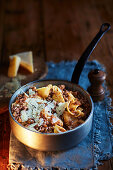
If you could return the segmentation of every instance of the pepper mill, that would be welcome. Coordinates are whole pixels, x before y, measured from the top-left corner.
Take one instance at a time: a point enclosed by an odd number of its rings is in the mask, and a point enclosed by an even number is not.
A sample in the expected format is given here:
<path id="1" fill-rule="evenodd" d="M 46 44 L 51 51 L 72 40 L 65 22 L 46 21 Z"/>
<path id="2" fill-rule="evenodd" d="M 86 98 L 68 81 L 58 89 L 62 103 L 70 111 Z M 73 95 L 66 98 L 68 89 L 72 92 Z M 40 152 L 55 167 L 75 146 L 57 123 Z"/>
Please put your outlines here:
<path id="1" fill-rule="evenodd" d="M 106 76 L 105 72 L 102 71 L 98 69 L 94 69 L 96 70 L 91 70 L 93 71 L 89 72 L 88 77 L 91 84 L 91 86 L 87 89 L 91 96 L 94 102 L 100 101 L 104 99 L 105 94 L 105 90 L 102 85 L 102 84 L 106 78 Z"/>

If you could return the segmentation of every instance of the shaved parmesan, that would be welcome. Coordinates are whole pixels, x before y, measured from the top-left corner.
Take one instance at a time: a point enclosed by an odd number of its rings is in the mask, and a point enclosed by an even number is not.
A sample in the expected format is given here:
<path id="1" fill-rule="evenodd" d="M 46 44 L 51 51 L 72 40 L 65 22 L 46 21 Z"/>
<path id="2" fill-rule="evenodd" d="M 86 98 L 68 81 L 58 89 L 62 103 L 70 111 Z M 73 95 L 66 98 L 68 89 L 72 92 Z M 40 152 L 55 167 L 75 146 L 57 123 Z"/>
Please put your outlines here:
<path id="1" fill-rule="evenodd" d="M 43 125 L 44 121 L 43 117 L 42 119 L 41 117 L 38 122 L 38 126 L 39 126 Z"/>
<path id="2" fill-rule="evenodd" d="M 63 103 L 59 103 L 57 107 L 56 108 L 56 112 L 58 115 L 58 116 L 62 115 L 64 111 L 67 106 L 67 102 Z"/>
<path id="3" fill-rule="evenodd" d="M 29 95 L 34 95 L 35 93 L 36 92 L 31 89 L 29 89 Z"/>
<path id="4" fill-rule="evenodd" d="M 27 125 L 27 129 L 34 131 L 38 132 L 37 131 L 34 127 L 34 126 L 38 123 L 34 123 L 32 124 L 28 126 Z"/>
<path id="5" fill-rule="evenodd" d="M 32 118 L 32 110 L 30 109 L 26 111 L 24 110 L 21 111 L 21 118 L 22 122 L 24 122 L 28 120 L 28 118 Z"/>

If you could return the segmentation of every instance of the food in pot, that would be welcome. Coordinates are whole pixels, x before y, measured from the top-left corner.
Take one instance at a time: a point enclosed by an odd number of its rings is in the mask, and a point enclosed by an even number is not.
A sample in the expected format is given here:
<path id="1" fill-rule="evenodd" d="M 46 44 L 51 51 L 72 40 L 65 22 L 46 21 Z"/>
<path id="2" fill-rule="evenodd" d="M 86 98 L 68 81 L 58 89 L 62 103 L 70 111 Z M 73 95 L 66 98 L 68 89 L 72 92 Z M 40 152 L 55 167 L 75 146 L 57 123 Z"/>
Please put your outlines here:
<path id="1" fill-rule="evenodd" d="M 12 104 L 11 108 L 13 116 L 17 121 L 25 127 L 31 130 L 36 132 L 47 133 L 58 133 L 73 129 L 83 123 L 84 123 L 90 112 L 90 107 L 88 102 L 86 98 L 84 96 L 83 97 L 79 91 L 75 91 L 73 92 L 66 89 L 64 85 L 60 85 L 58 86 L 50 84 L 48 86 L 36 89 L 38 88 L 34 87 L 30 87 L 27 91 L 22 93 L 17 96 L 15 102 L 13 103 Z"/>

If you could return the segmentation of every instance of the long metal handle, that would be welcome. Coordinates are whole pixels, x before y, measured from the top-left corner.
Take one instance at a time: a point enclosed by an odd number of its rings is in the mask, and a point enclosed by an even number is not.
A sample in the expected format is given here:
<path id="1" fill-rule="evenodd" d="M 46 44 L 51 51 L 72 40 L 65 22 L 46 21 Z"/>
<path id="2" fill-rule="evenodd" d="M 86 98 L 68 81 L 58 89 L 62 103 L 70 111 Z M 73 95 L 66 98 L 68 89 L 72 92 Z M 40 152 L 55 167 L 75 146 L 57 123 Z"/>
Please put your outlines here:
<path id="1" fill-rule="evenodd" d="M 98 33 L 97 34 L 86 49 L 78 61 L 75 67 L 74 71 L 72 75 L 71 82 L 74 83 L 78 84 L 79 82 L 80 75 L 84 67 L 84 66 L 88 59 L 91 54 L 100 40 L 103 36 L 111 27 L 109 23 L 106 23 L 102 24 Z"/>

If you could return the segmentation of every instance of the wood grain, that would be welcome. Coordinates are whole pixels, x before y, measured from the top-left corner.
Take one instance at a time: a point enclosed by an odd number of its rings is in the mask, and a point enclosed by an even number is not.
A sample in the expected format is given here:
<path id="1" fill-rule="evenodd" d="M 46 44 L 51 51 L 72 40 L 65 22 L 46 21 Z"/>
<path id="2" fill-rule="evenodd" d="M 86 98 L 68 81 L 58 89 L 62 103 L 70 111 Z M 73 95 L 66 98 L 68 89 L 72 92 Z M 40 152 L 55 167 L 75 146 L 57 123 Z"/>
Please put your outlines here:
<path id="1" fill-rule="evenodd" d="M 47 60 L 50 61 L 54 59 L 55 62 L 57 62 L 61 60 L 72 60 L 79 57 L 81 54 L 81 50 L 83 47 L 82 38 L 80 35 L 79 26 L 77 22 L 76 9 L 74 6 L 75 1 L 59 1 L 55 0 L 55 1 L 50 0 L 46 1 L 47 0 L 43 1 L 44 15 L 45 36 L 46 50 Z"/>
<path id="2" fill-rule="evenodd" d="M 9 117 L 8 112 L 5 114 L 0 115 L 0 168 L 1 170 L 5 170 L 7 166 L 9 158 L 9 142 L 10 132 Z"/>
<path id="3" fill-rule="evenodd" d="M 0 65 L 2 61 L 2 51 L 3 43 L 4 29 L 4 13 L 5 9 L 3 8 L 5 8 L 5 4 L 4 0 L 1 0 L 0 3 L 0 24 L 1 22 L 0 31 Z"/>
<path id="4" fill-rule="evenodd" d="M 24 51 L 32 50 L 34 54 L 36 63 L 37 62 L 41 61 L 44 69 L 45 65 L 45 61 L 51 61 L 58 62 L 62 60 L 69 60 L 78 59 L 81 55 L 87 46 L 99 30 L 101 24 L 108 21 L 111 25 L 111 29 L 102 39 L 99 43 L 90 57 L 90 61 L 96 59 L 101 63 L 105 65 L 107 73 L 107 84 L 109 89 L 111 93 L 110 95 L 113 100 L 113 75 L 112 77 L 113 69 L 113 5 L 113 0 L 78 0 L 80 1 L 70 0 L 30 0 L 29 1 L 23 0 L 21 4 L 19 0 L 0 0 L 0 23 L 1 24 L 0 31 L 0 64 L 3 65 L 3 63 L 6 70 L 8 68 L 4 65 L 8 63 L 8 56 L 12 54 Z M 10 129 L 8 117 L 8 112 L 5 114 L 0 115 L 0 168 L 5 170 L 8 162 L 8 150 Z M 113 159 L 112 159 L 108 161 L 103 161 L 103 165 L 98 167 L 99 170 L 113 170 Z M 3 81 L 1 76 L 0 79 L 1 82 L 6 81 L 5 78 Z M 39 63 L 39 67 L 41 70 L 40 65 Z M 36 78 L 35 76 L 32 78 Z"/>
<path id="5" fill-rule="evenodd" d="M 8 61 L 8 56 L 19 52 L 27 51 L 31 50 L 37 57 L 40 56 L 41 58 L 41 51 L 43 54 L 42 45 L 42 36 L 41 30 L 40 11 L 40 6 L 39 2 L 41 1 L 29 0 L 29 3 L 26 3 L 26 0 L 23 0 L 21 4 L 20 1 L 10 0 L 12 1 L 7 1 L 6 5 L 5 6 L 5 12 L 4 31 L 3 48 L 2 52 L 3 62 L 4 63 Z M 43 58 L 45 57 L 42 54 Z"/>

